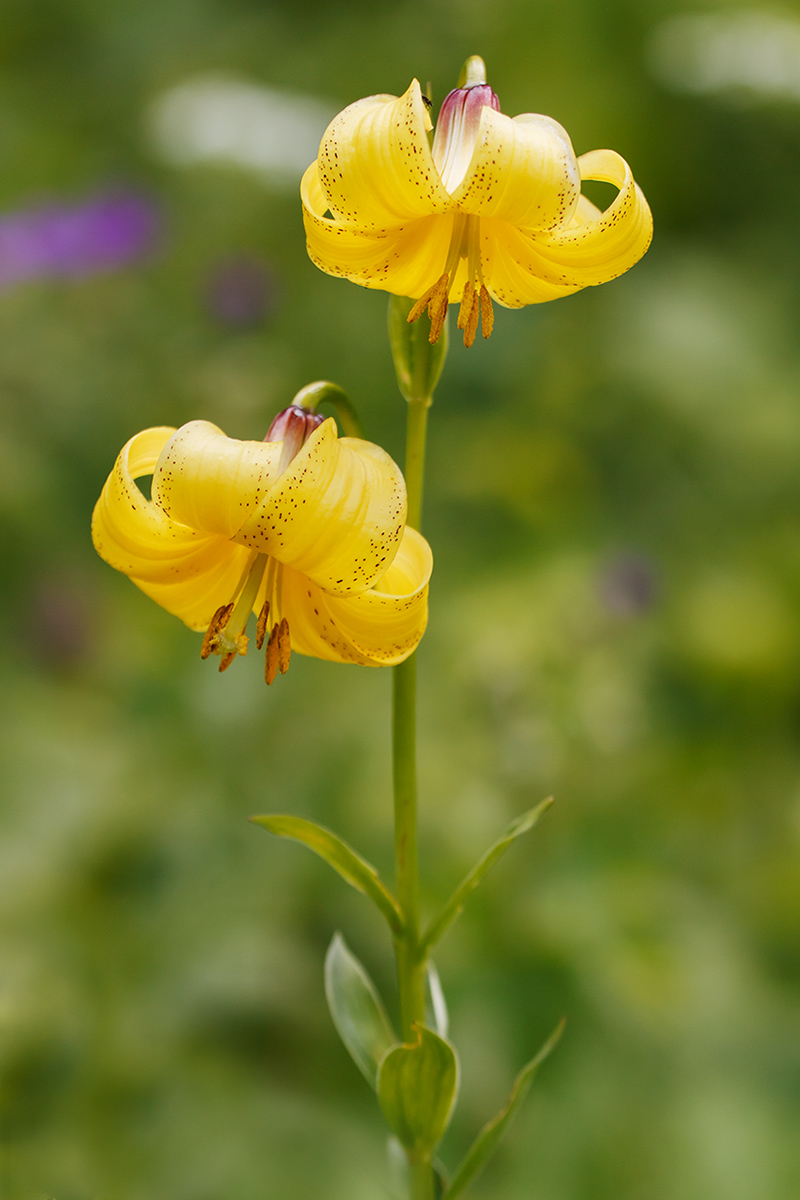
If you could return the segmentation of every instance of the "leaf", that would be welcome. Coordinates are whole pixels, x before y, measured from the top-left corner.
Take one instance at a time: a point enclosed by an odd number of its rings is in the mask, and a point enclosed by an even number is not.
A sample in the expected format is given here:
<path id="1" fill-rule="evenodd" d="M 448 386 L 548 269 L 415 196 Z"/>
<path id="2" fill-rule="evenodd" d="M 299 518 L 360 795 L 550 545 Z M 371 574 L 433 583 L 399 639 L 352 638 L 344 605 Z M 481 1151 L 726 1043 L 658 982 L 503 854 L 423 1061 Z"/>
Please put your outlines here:
<path id="1" fill-rule="evenodd" d="M 386 919 L 395 937 L 402 936 L 404 925 L 402 913 L 395 899 L 379 878 L 377 870 L 332 831 L 306 819 L 284 814 L 254 816 L 250 818 L 251 822 L 261 825 L 274 835 L 299 841 L 328 862 L 345 881 L 372 900 Z"/>
<path id="2" fill-rule="evenodd" d="M 325 991 L 333 1022 L 348 1052 L 373 1088 L 377 1089 L 377 1072 L 380 1061 L 397 1040 L 376 988 L 360 961 L 352 954 L 341 935 L 336 933 L 325 958 Z"/>
<path id="3" fill-rule="evenodd" d="M 554 1048 L 562 1035 L 565 1023 L 563 1018 L 537 1054 L 519 1073 L 514 1083 L 508 1103 L 496 1116 L 485 1125 L 475 1140 L 445 1193 L 445 1200 L 453 1200 L 462 1193 L 483 1168 L 493 1153 L 507 1125 L 524 1100 L 537 1069 Z"/>
<path id="4" fill-rule="evenodd" d="M 426 953 L 441 937 L 447 928 L 460 914 L 470 894 L 479 884 L 488 871 L 518 837 L 527 832 L 536 824 L 539 818 L 553 803 L 553 798 L 549 797 L 511 823 L 501 838 L 482 856 L 453 893 L 441 913 L 428 928 L 422 940 L 422 953 Z"/>
<path id="5" fill-rule="evenodd" d="M 389 1125 L 410 1154 L 427 1155 L 439 1143 L 448 1125 L 457 1096 L 459 1071 L 457 1055 L 451 1044 L 424 1025 L 416 1025 L 418 1041 L 414 1044 L 400 1044 L 389 1050 L 381 1062 L 378 1073 L 378 1097 Z"/>
<path id="6" fill-rule="evenodd" d="M 426 980 L 427 984 L 426 1009 L 426 1018 L 430 1027 L 443 1038 L 447 1038 L 449 1022 L 447 1005 L 438 972 L 433 962 L 429 960 L 427 964 Z"/>

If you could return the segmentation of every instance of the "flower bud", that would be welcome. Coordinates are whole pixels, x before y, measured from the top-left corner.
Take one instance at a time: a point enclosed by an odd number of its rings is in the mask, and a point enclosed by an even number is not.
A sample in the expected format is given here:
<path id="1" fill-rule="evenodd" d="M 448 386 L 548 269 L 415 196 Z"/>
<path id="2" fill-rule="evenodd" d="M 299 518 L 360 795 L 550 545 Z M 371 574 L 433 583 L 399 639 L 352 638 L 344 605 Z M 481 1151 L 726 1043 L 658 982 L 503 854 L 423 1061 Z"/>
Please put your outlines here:
<path id="1" fill-rule="evenodd" d="M 448 349 L 448 336 L 446 323 L 442 325 L 441 334 L 435 344 L 431 344 L 429 333 L 432 325 L 427 318 L 409 325 L 409 312 L 413 309 L 414 301 L 401 296 L 390 296 L 388 321 L 389 337 L 399 389 L 408 403 L 422 403 L 428 406 L 432 403 L 434 391 L 443 369 Z"/>
<path id="2" fill-rule="evenodd" d="M 485 81 L 475 84 L 457 88 L 449 93 L 442 104 L 436 126 L 432 150 L 433 159 L 445 188 L 452 194 L 463 179 L 469 167 L 477 141 L 482 110 L 485 106 L 500 112 L 499 98 Z"/>
<path id="3" fill-rule="evenodd" d="M 286 468 L 309 437 L 325 420 L 324 415 L 307 409 L 298 405 L 292 404 L 277 415 L 272 422 L 264 439 L 265 442 L 283 441 L 283 447 L 278 466 L 279 474 Z"/>

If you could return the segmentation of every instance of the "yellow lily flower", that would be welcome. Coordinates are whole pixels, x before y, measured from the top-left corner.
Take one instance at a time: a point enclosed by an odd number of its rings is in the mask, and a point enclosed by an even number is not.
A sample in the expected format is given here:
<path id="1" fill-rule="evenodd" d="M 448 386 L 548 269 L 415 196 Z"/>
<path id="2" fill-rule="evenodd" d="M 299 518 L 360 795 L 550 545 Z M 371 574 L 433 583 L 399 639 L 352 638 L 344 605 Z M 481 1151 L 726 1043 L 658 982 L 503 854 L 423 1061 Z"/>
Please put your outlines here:
<path id="1" fill-rule="evenodd" d="M 498 99 L 486 82 L 483 61 L 475 56 L 466 63 L 466 85 L 449 93 L 442 106 L 431 147 L 429 105 L 416 79 L 402 96 L 376 95 L 352 103 L 332 121 L 323 137 L 317 159 L 304 174 L 301 187 L 308 251 L 313 262 L 327 273 L 418 300 L 408 317 L 413 322 L 428 308 L 432 324 L 430 341 L 438 340 L 450 301 L 461 300 L 459 320 L 467 346 L 474 340 L 481 308 L 484 337 L 489 337 L 493 321 L 492 298 L 510 309 L 546 301 L 613 279 L 629 269 L 647 250 L 652 234 L 651 212 L 625 161 L 612 150 L 596 150 L 576 158 L 568 133 L 550 117 L 530 113 L 511 118 L 501 113 Z M 581 191 L 581 180 L 601 180 L 617 186 L 618 195 L 603 213 Z"/>
<path id="2" fill-rule="evenodd" d="M 266 682 L 288 666 L 289 650 L 333 661 L 378 666 L 399 664 L 414 650 L 425 629 L 432 556 L 425 538 L 406 525 L 406 491 L 401 471 L 382 449 L 358 438 L 339 438 L 334 420 L 290 408 L 272 424 L 275 440 L 261 442 L 233 440 L 208 421 L 193 421 L 177 430 L 166 427 L 146 429 L 125 444 L 95 506 L 91 531 L 98 554 L 193 630 L 206 630 L 202 653 L 221 655 L 221 670 L 248 647 L 244 630 L 250 611 L 258 613 L 257 645 L 267 639 Z M 147 499 L 134 481 L 152 474 L 151 499 Z"/>

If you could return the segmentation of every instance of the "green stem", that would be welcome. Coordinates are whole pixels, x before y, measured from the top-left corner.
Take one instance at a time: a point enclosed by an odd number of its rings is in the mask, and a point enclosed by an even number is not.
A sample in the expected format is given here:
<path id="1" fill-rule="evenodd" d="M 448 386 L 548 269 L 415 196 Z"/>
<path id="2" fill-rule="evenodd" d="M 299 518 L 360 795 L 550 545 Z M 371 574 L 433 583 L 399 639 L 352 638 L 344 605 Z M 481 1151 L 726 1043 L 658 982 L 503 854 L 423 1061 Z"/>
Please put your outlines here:
<path id="1" fill-rule="evenodd" d="M 408 524 L 416 530 L 420 529 L 423 492 L 425 455 L 428 412 L 431 404 L 429 399 L 408 402 L 406 445 L 405 475 L 408 499 Z"/>
<path id="2" fill-rule="evenodd" d="M 425 1021 L 426 979 L 426 961 L 420 943 L 416 744 L 416 654 L 394 668 L 393 709 L 393 769 L 395 808 L 395 849 L 397 897 L 404 916 L 404 932 L 395 945 L 401 1009 L 402 1032 L 405 1042 L 415 1041 L 414 1025 Z M 422 502 L 427 416 L 430 399 L 409 402 L 408 412 L 405 473 L 408 496 L 408 525 L 419 530 Z M 410 1166 L 411 1200 L 434 1200 L 434 1176 L 430 1161 L 411 1161 Z"/>

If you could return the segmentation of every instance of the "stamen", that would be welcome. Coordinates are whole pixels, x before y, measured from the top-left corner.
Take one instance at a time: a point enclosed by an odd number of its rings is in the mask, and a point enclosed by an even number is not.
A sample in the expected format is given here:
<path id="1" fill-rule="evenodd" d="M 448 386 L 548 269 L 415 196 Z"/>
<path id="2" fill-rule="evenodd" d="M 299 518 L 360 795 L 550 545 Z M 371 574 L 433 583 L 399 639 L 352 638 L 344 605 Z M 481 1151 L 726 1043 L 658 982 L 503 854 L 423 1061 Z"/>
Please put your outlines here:
<path id="1" fill-rule="evenodd" d="M 486 340 L 492 334 L 494 318 L 492 300 L 485 285 L 482 285 L 480 291 L 481 314 L 482 324 L 482 334 Z"/>
<path id="2" fill-rule="evenodd" d="M 215 648 L 218 634 L 228 622 L 234 607 L 233 602 L 220 607 L 213 616 L 203 640 L 201 648 L 201 659 L 207 659 Z"/>
<path id="3" fill-rule="evenodd" d="M 250 558 L 237 586 L 238 597 L 232 602 L 219 608 L 212 619 L 201 645 L 201 658 L 205 659 L 213 653 L 221 657 L 220 671 L 226 670 L 237 655 L 247 653 L 248 639 L 244 633 L 245 626 L 259 590 L 268 558 L 265 554 L 256 553 Z"/>
<path id="4" fill-rule="evenodd" d="M 444 274 L 438 281 L 428 307 L 431 326 L 429 341 L 432 345 L 437 343 L 443 329 L 448 310 L 450 279 L 449 274 Z"/>
<path id="5" fill-rule="evenodd" d="M 468 321 L 475 295 L 474 289 L 470 281 L 466 281 L 464 286 L 457 324 L 457 329 L 464 329 Z"/>
<path id="6" fill-rule="evenodd" d="M 258 651 L 262 649 L 266 635 L 270 606 L 269 600 L 265 600 L 257 620 L 256 645 Z"/>
<path id="7" fill-rule="evenodd" d="M 291 651 L 291 641 L 288 621 L 284 616 L 278 626 L 277 642 L 278 648 L 278 667 L 281 674 L 286 674 L 290 665 Z"/>
<path id="8" fill-rule="evenodd" d="M 477 329 L 480 312 L 480 303 L 477 292 L 472 289 L 472 300 L 464 327 L 464 344 L 467 349 L 473 345 Z"/>
<path id="9" fill-rule="evenodd" d="M 413 323 L 417 321 L 426 309 L 436 288 L 441 281 L 442 276 L 432 287 L 427 290 L 421 298 L 417 300 L 408 315 L 407 320 L 408 323 Z"/>
<path id="10" fill-rule="evenodd" d="M 280 625 L 275 625 L 271 632 L 267 644 L 265 663 L 265 680 L 268 686 L 274 682 L 278 672 L 280 656 L 279 643 L 279 635 Z"/>
<path id="11" fill-rule="evenodd" d="M 431 323 L 431 329 L 428 340 L 434 345 L 438 340 L 442 331 L 448 308 L 448 299 L 450 283 L 450 276 L 449 271 L 445 271 L 437 280 L 435 284 L 415 303 L 408 315 L 407 319 L 408 323 L 414 323 L 427 308 Z"/>

